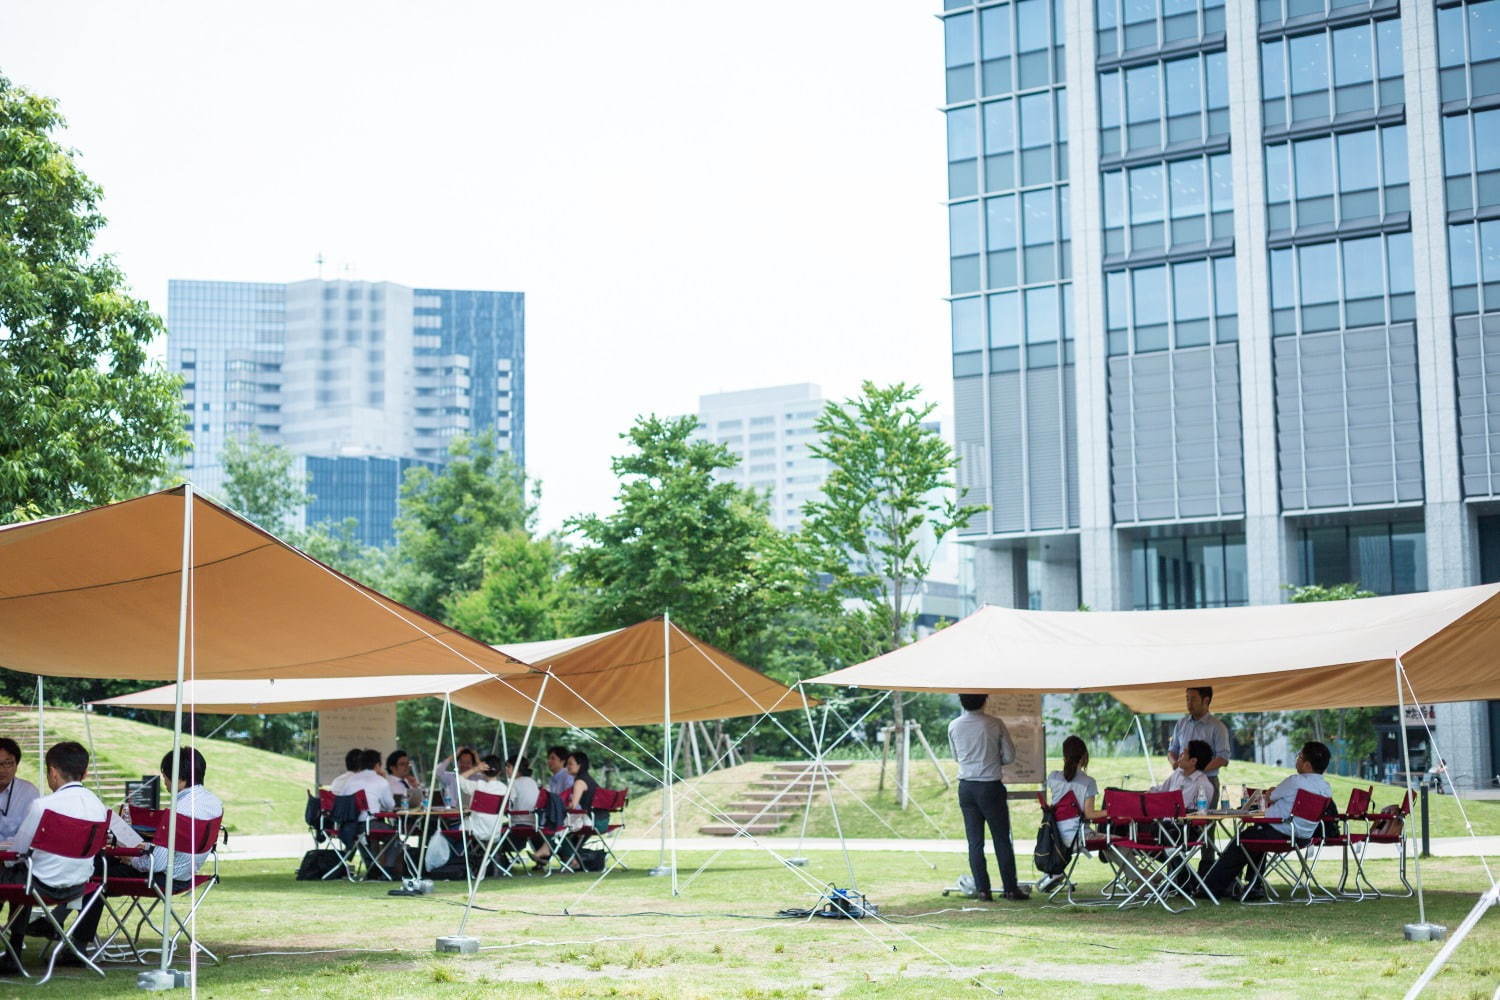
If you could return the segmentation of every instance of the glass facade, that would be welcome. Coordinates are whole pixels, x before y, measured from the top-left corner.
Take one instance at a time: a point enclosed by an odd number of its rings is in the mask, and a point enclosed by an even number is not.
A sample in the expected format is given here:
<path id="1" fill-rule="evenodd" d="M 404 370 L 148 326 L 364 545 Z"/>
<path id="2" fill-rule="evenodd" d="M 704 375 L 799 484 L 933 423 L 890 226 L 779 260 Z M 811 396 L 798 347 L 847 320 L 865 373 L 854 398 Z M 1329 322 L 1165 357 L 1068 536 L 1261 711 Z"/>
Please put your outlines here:
<path id="1" fill-rule="evenodd" d="M 1263 125 L 1268 131 L 1375 115 L 1397 113 L 1404 104 L 1400 19 L 1395 17 L 1342 27 L 1322 27 L 1310 32 L 1295 31 L 1289 22 L 1287 35 L 1261 43 L 1262 105 Z"/>
<path id="2" fill-rule="evenodd" d="M 1410 208 L 1407 143 L 1405 125 L 1393 125 L 1266 145 L 1265 153 L 1267 225 L 1273 239 L 1383 223 L 1404 225 Z"/>
<path id="3" fill-rule="evenodd" d="M 1227 247 L 1233 244 L 1233 186 L 1228 153 L 1189 157 L 1102 172 L 1105 258 L 1150 255 L 1210 246 Z"/>
<path id="4" fill-rule="evenodd" d="M 1297 534 L 1302 583 L 1329 586 L 1352 582 L 1377 595 L 1407 593 L 1427 590 L 1427 561 L 1424 529 L 1421 521 L 1400 522 L 1301 528 Z"/>
<path id="5" fill-rule="evenodd" d="M 314 498 L 306 507 L 306 521 L 309 526 L 325 523 L 339 525 L 352 517 L 358 524 L 356 538 L 365 546 L 386 547 L 395 542 L 394 522 L 398 512 L 399 490 L 407 469 L 418 466 L 436 469 L 438 464 L 411 459 L 370 456 L 346 457 L 308 456 L 305 461 L 309 494 Z"/>
<path id="6" fill-rule="evenodd" d="M 1136 538 L 1131 545 L 1131 572 L 1134 610 L 1219 607 L 1248 604 L 1248 580 L 1244 534 L 1223 533 L 1180 537 Z"/>

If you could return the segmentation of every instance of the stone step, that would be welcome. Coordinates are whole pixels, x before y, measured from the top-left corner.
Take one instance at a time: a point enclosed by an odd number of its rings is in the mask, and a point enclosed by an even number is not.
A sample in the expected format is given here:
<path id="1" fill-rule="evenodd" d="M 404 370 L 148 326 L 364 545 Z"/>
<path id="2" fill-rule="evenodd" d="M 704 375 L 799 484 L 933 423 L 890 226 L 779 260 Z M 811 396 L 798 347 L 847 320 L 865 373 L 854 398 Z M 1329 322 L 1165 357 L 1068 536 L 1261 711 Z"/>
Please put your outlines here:
<path id="1" fill-rule="evenodd" d="M 740 827 L 725 825 L 710 825 L 699 828 L 698 833 L 704 836 L 715 836 L 730 837 L 738 835 L 741 831 Z M 754 823 L 742 827 L 746 832 L 756 835 L 764 835 L 773 833 L 779 828 L 779 824 Z"/>
<path id="2" fill-rule="evenodd" d="M 817 765 L 810 763 L 784 763 L 775 765 L 774 772 L 779 773 L 792 773 L 813 772 L 817 770 Z M 822 766 L 829 771 L 844 771 L 853 766 L 852 762 L 839 762 L 825 761 Z"/>
<path id="3" fill-rule="evenodd" d="M 770 802 L 774 801 L 780 804 L 803 804 L 807 798 L 822 789 L 812 789 L 801 791 L 792 791 L 781 794 L 774 792 L 753 791 L 742 793 L 740 800 L 748 802 Z"/>
<path id="4" fill-rule="evenodd" d="M 779 826 L 785 823 L 789 815 L 788 813 L 756 810 L 738 810 L 731 806 L 722 812 L 723 817 L 741 823 L 752 821 L 767 823 L 775 823 Z"/>

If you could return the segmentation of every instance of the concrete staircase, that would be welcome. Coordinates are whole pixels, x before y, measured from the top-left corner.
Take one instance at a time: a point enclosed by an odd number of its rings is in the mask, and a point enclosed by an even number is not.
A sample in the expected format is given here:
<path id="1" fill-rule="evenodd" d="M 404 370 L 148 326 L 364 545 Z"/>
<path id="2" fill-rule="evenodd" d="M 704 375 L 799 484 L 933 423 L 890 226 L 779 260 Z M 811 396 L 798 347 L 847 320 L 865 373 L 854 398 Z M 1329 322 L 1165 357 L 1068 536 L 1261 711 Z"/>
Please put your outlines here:
<path id="1" fill-rule="evenodd" d="M 824 780 L 813 763 L 780 763 L 748 785 L 748 790 L 723 809 L 723 814 L 736 825 L 725 823 L 707 825 L 699 828 L 699 835 L 734 837 L 743 828 L 748 833 L 760 835 L 775 833 L 804 810 L 811 799 L 824 791 Z M 831 773 L 846 770 L 852 765 L 848 762 L 825 762 L 823 766 Z"/>
<path id="2" fill-rule="evenodd" d="M 37 785 L 43 795 L 49 793 L 44 781 L 38 782 L 38 762 L 46 751 L 38 746 L 37 710 L 31 706 L 0 705 L 0 736 L 9 736 L 19 744 L 24 755 L 16 775 Z M 109 806 L 124 800 L 125 780 L 140 778 L 135 774 L 126 775 L 102 759 L 108 755 L 107 741 L 96 738 L 94 749 L 98 758 L 92 761 L 84 784 L 91 789 Z M 60 717 L 68 717 L 70 732 L 81 727 L 80 713 L 74 709 L 48 707 L 45 712 L 48 745 L 59 741 L 51 726 L 51 720 Z"/>

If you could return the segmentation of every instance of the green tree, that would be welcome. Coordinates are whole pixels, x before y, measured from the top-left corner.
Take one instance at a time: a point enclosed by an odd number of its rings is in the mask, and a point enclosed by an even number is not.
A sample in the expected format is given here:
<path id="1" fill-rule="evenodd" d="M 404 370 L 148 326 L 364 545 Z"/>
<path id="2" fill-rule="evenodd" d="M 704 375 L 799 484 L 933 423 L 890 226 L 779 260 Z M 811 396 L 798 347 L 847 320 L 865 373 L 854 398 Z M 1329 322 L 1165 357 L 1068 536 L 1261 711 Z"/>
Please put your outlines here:
<path id="1" fill-rule="evenodd" d="M 227 439 L 222 456 L 225 474 L 224 500 L 229 507 L 272 534 L 284 536 L 289 532 L 291 515 L 314 499 L 306 492 L 307 476 L 294 471 L 296 457 L 286 448 L 263 440 L 253 431 L 248 437 Z"/>
<path id="2" fill-rule="evenodd" d="M 581 540 L 570 556 L 572 577 L 580 590 L 580 626 L 586 630 L 620 627 L 669 612 L 675 623 L 732 654 L 745 657 L 778 621 L 780 613 L 802 602 L 810 591 L 810 575 L 798 563 L 794 543 L 771 524 L 765 500 L 755 493 L 715 477 L 717 471 L 734 467 L 736 459 L 721 445 L 694 438 L 694 417 L 663 418 L 642 416 L 624 436 L 632 450 L 611 462 L 620 483 L 616 511 L 607 516 L 587 515 L 568 519 L 567 530 Z"/>
<path id="3" fill-rule="evenodd" d="M 359 536 L 359 522 L 353 516 L 338 522 L 328 521 L 320 522 L 303 532 L 290 536 L 295 544 L 310 556 L 357 581 L 376 590 L 387 592 L 390 588 L 389 581 L 393 573 L 393 553 L 387 549 L 365 545 Z"/>
<path id="4" fill-rule="evenodd" d="M 805 504 L 802 530 L 816 556 L 818 569 L 831 576 L 831 593 L 841 600 L 860 602 L 864 613 L 843 636 L 860 655 L 876 655 L 910 642 L 915 601 L 928 574 L 937 544 L 951 531 L 962 528 L 979 509 L 961 506 L 954 476 L 958 460 L 949 444 L 924 424 L 936 405 L 919 402 L 920 387 L 899 383 L 882 387 L 866 380 L 859 395 L 840 404 L 828 404 L 815 426 L 821 437 L 809 450 L 831 466 L 819 499 Z M 891 696 L 892 720 L 899 732 L 906 719 L 906 699 L 899 691 Z M 897 774 L 905 772 L 898 758 Z"/>
<path id="5" fill-rule="evenodd" d="M 531 531 L 535 516 L 535 491 L 528 491 L 524 476 L 490 431 L 471 437 L 460 437 L 451 442 L 447 464 L 435 471 L 421 467 L 409 470 L 403 483 L 396 532 L 395 572 L 391 581 L 395 596 L 415 609 L 436 618 L 442 615 L 446 599 L 479 587 L 483 577 L 483 555 L 487 544 L 495 535 L 513 530 Z"/>
<path id="6" fill-rule="evenodd" d="M 164 327 L 145 302 L 129 295 L 124 276 L 110 257 L 93 254 L 92 240 L 106 222 L 99 206 L 101 191 L 79 168 L 74 153 L 53 138 L 64 126 L 55 101 L 29 93 L 0 76 L 0 523 L 71 511 L 144 492 L 187 446 L 178 380 L 147 358 L 147 347 Z"/>
<path id="7" fill-rule="evenodd" d="M 479 556 L 482 575 L 478 588 L 449 596 L 444 603 L 444 620 L 450 625 L 485 642 L 497 644 L 554 638 L 568 634 L 572 612 L 569 587 L 563 576 L 563 546 L 553 537 L 532 538 L 525 530 L 513 529 L 494 534 L 483 546 Z"/>
<path id="8" fill-rule="evenodd" d="M 1051 716 L 1047 720 L 1051 725 L 1069 727 L 1069 731 L 1078 734 L 1095 745 L 1102 744 L 1112 746 L 1134 735 L 1135 713 L 1107 692 L 1086 692 L 1071 695 L 1069 699 L 1070 713 L 1067 717 Z"/>

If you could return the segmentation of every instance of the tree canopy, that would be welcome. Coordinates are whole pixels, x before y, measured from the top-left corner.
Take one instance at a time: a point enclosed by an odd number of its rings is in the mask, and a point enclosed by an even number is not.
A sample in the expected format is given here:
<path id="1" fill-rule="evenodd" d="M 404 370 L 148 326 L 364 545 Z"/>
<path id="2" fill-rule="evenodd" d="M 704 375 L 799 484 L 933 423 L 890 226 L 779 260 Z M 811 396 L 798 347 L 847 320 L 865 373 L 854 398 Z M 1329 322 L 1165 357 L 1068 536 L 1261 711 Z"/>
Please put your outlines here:
<path id="1" fill-rule="evenodd" d="M 273 534 L 285 537 L 290 527 L 290 518 L 313 498 L 306 493 L 306 476 L 293 470 L 297 460 L 287 448 L 263 441 L 256 432 L 245 438 L 231 438 L 225 444 L 223 459 L 225 475 L 224 499 L 229 507 Z"/>
<path id="2" fill-rule="evenodd" d="M 28 92 L 0 76 L 0 522 L 66 512 L 143 492 L 187 447 L 178 380 L 147 358 L 147 348 L 164 326 L 145 302 L 129 295 L 124 276 L 110 257 L 93 254 L 93 239 L 106 222 L 100 210 L 101 190 L 80 170 L 73 153 L 53 138 L 64 124 L 55 102 Z"/>

